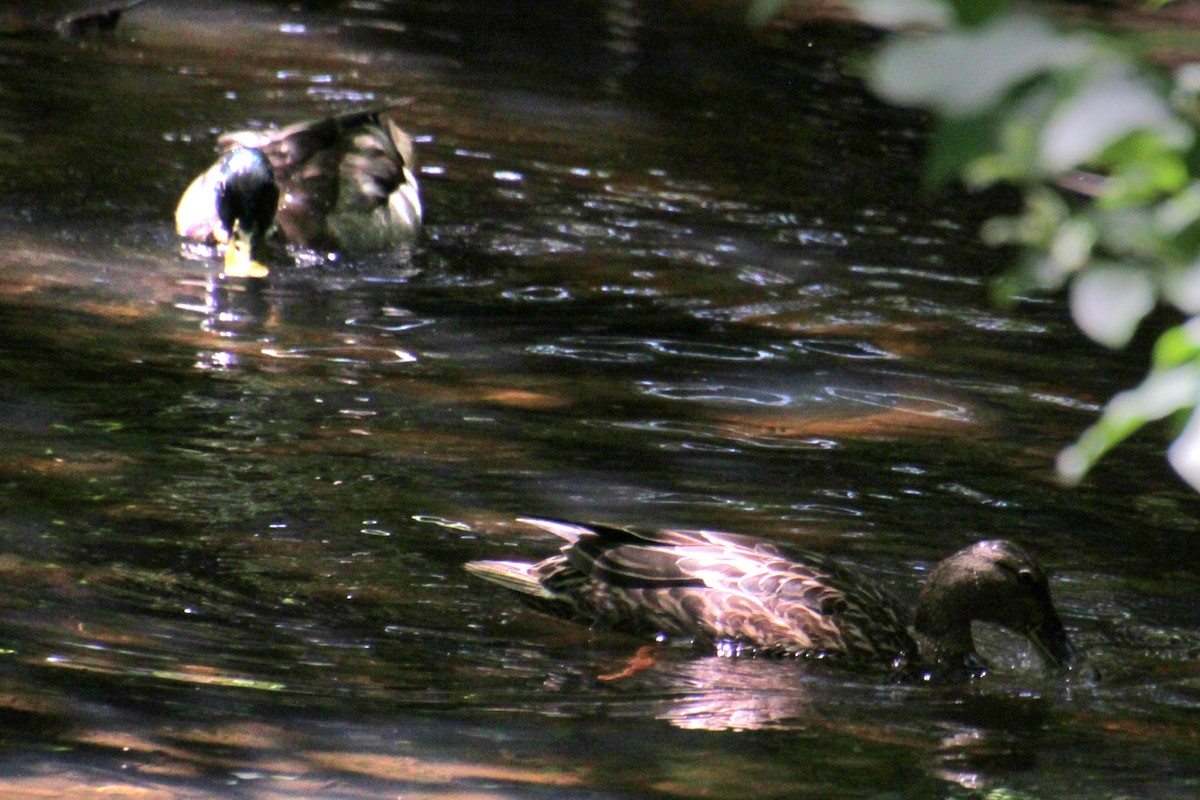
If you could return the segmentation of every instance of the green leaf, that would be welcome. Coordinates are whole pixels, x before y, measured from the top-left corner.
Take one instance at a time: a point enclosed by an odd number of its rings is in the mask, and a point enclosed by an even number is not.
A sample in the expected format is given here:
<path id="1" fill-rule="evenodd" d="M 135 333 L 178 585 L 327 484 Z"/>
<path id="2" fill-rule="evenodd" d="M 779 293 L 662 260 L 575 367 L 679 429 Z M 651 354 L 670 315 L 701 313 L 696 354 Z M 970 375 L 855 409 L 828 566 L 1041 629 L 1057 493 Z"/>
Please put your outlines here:
<path id="1" fill-rule="evenodd" d="M 957 180 L 967 165 L 990 152 L 994 146 L 995 138 L 987 115 L 968 118 L 939 118 L 927 148 L 924 188 L 931 191 L 939 189 Z"/>
<path id="2" fill-rule="evenodd" d="M 1099 237 L 1094 220 L 1084 215 L 1075 215 L 1058 226 L 1050 246 L 1050 254 L 1055 263 L 1065 272 L 1073 272 L 1083 267 L 1092 256 L 1093 249 Z"/>
<path id="3" fill-rule="evenodd" d="M 1165 201 L 1154 210 L 1155 227 L 1167 236 L 1176 236 L 1200 220 L 1200 184 L 1193 183 Z"/>
<path id="4" fill-rule="evenodd" d="M 1031 250 L 1023 253 L 1018 264 L 995 280 L 991 286 L 991 296 L 993 301 L 1001 305 L 1009 305 L 1021 296 L 1033 292 L 1043 292 L 1060 288 L 1066 278 L 1063 272 L 1048 258 Z"/>
<path id="5" fill-rule="evenodd" d="M 1116 395 L 1106 406 L 1099 421 L 1087 429 L 1075 443 L 1060 452 L 1056 462 L 1059 474 L 1068 483 L 1077 483 L 1104 454 L 1150 421 L 1160 419 L 1180 409 L 1193 406 L 1200 397 L 1200 364 L 1191 362 L 1171 369 L 1152 372 L 1140 386 Z"/>
<path id="6" fill-rule="evenodd" d="M 893 30 L 913 27 L 938 30 L 947 27 L 953 20 L 952 10 L 946 3 L 939 0 L 857 0 L 852 6 L 860 21 L 888 30 Z"/>
<path id="7" fill-rule="evenodd" d="M 1106 68 L 1091 75 L 1079 89 L 1059 107 L 1042 133 L 1040 163 L 1049 172 L 1061 172 L 1084 163 L 1097 161 L 1105 150 L 1124 137 L 1139 131 L 1153 132 L 1168 149 L 1183 150 L 1192 143 L 1192 134 L 1189 128 L 1176 118 L 1160 92 L 1126 69 Z"/>
<path id="8" fill-rule="evenodd" d="M 1181 311 L 1188 314 L 1200 314 L 1200 262 L 1184 267 L 1166 270 L 1162 276 L 1161 292 L 1164 299 Z M 1196 225 L 1197 231 L 1200 235 L 1200 225 Z"/>
<path id="9" fill-rule="evenodd" d="M 871 62 L 868 78 L 873 90 L 883 98 L 902 105 L 931 108 L 946 116 L 959 117 L 977 115 L 1001 101 L 1006 94 L 1020 84 L 1048 70 L 1079 66 L 1094 56 L 1096 48 L 1091 38 L 1082 34 L 1064 35 L 1054 30 L 1042 18 L 1026 13 L 1005 15 L 982 27 L 921 37 L 893 37 Z"/>
<path id="10" fill-rule="evenodd" d="M 788 0 L 752 0 L 746 12 L 745 18 L 747 23 L 750 27 L 760 27 L 770 22 L 778 16 L 784 7 L 788 4 Z"/>
<path id="11" fill-rule="evenodd" d="M 1189 362 L 1200 360 L 1200 318 L 1194 318 L 1183 324 L 1173 327 L 1162 333 L 1157 340 L 1153 349 L 1152 362 L 1154 370 L 1161 371 L 1173 368 Z"/>
<path id="12" fill-rule="evenodd" d="M 1167 453 L 1168 461 L 1180 476 L 1195 490 L 1200 491 L 1200 409 L 1194 409 L 1185 427 L 1169 447 Z M 1197 402 L 1194 397 L 1192 403 Z"/>
<path id="13" fill-rule="evenodd" d="M 1056 89 L 1051 82 L 1042 81 L 1005 96 L 983 119 L 992 119 L 995 142 L 993 149 L 970 164 L 964 174 L 964 179 L 970 186 L 985 187 L 1004 180 L 1019 185 L 1035 185 L 1044 179 L 1044 173 L 1038 165 L 1038 154 L 1041 133 L 1057 103 Z"/>
<path id="14" fill-rule="evenodd" d="M 1008 10 L 1009 4 L 1006 0 L 948 0 L 949 5 L 953 8 L 957 19 L 966 27 L 977 27 L 991 21 Z"/>
<path id="15" fill-rule="evenodd" d="M 1189 179 L 1188 167 L 1182 154 L 1168 151 L 1161 151 L 1125 160 L 1111 168 L 1105 190 L 1097 199 L 1098 206 L 1105 208 L 1117 208 L 1144 205 L 1155 201 L 1164 195 L 1177 192 L 1186 186 Z M 1102 157 L 1101 162 L 1108 160 Z"/>
<path id="16" fill-rule="evenodd" d="M 1156 299 L 1156 287 L 1152 278 L 1146 271 L 1114 264 L 1089 267 L 1076 276 L 1069 287 L 1069 304 L 1072 315 L 1079 328 L 1093 340 L 1112 348 L 1119 348 L 1127 344 L 1141 321 L 1154 307 Z"/>

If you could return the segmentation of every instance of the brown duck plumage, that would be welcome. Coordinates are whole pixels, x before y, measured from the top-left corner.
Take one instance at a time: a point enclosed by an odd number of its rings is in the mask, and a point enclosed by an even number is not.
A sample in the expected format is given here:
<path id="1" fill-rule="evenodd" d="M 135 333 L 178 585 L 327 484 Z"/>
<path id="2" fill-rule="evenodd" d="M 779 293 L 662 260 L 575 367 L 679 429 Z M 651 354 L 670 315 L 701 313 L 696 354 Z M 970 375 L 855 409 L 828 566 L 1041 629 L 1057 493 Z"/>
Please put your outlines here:
<path id="1" fill-rule="evenodd" d="M 732 646 L 732 651 L 838 658 L 852 663 L 973 670 L 982 667 L 971 636 L 971 620 L 991 621 L 1030 637 L 1047 663 L 1062 666 L 1074 655 L 1049 594 L 1046 578 L 1037 561 L 1015 544 L 1001 540 L 976 543 L 942 561 L 932 572 L 913 616 L 895 598 L 862 576 L 821 556 L 788 550 L 754 537 L 706 531 L 649 530 L 526 518 L 532 524 L 568 540 L 559 553 L 541 562 L 475 561 L 465 565 L 471 573 L 515 591 L 539 609 L 583 623 L 642 633 L 693 637 L 706 644 Z"/>
<path id="2" fill-rule="evenodd" d="M 397 124 L 397 107 L 344 113 L 332 117 L 294 124 L 279 130 L 236 131 L 224 134 L 218 140 L 219 159 L 188 186 L 176 210 L 177 232 L 186 239 L 228 247 L 238 232 L 250 240 L 244 245 L 252 259 L 264 258 L 268 232 L 288 245 L 310 251 L 355 254 L 387 251 L 414 238 L 422 223 L 422 210 L 416 178 L 412 140 Z M 237 208 L 228 212 L 234 219 L 222 220 L 219 209 L 222 195 L 231 196 Z M 238 257 L 237 269 L 265 273 L 265 267 Z M 227 256 L 227 267 L 236 260 Z"/>

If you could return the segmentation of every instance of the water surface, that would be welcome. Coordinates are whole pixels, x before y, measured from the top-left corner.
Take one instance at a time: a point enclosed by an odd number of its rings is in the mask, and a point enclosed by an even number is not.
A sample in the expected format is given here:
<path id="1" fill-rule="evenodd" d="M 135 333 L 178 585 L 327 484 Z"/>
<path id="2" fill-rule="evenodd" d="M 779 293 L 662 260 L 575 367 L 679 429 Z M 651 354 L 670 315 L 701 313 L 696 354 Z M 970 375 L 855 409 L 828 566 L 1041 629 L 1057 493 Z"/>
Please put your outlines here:
<path id="1" fill-rule="evenodd" d="M 1115 453 L 1081 489 L 1056 485 L 1052 456 L 1088 423 L 1109 394 L 1138 380 L 1142 354 L 1106 354 L 1077 335 L 1058 297 L 994 308 L 986 288 L 1010 256 L 978 245 L 975 227 L 1009 198 L 920 195 L 922 120 L 869 99 L 846 65 L 873 37 L 841 23 L 813 21 L 749 35 L 709 9 L 657 3 L 335 3 L 286 5 L 180 3 L 139 7 L 114 34 L 69 41 L 29 29 L 0 38 L 0 437 L 0 570 L 9 585 L 0 602 L 0 748 L 5 796 L 94 796 L 105 788 L 171 798 L 214 797 L 1190 797 L 1197 792 L 1197 500 L 1162 465 L 1163 434 L 1153 431 Z M 1042 556 L 1068 629 L 1103 677 L 1046 675 L 1021 644 L 992 631 L 980 638 L 995 669 L 967 687 L 902 686 L 785 661 L 719 659 L 664 647 L 651 668 L 614 681 L 641 643 L 544 619 L 461 572 L 469 558 L 545 557 L 558 545 L 513 519 L 525 514 L 744 531 L 838 555 L 910 599 L 936 559 L 978 538 L 1014 537 Z M 309 265 L 277 274 L 263 289 L 217 282 L 213 265 L 181 251 L 170 222 L 179 192 L 211 160 L 216 133 L 400 100 L 420 154 L 427 232 L 406 258 Z"/>

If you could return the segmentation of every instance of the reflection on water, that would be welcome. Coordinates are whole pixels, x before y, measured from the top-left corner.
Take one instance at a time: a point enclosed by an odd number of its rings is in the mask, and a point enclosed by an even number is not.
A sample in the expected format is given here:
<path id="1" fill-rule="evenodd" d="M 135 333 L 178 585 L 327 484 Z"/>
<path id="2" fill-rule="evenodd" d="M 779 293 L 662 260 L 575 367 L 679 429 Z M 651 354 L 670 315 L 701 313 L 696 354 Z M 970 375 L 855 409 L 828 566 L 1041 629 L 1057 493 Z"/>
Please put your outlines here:
<path id="1" fill-rule="evenodd" d="M 1057 300 L 992 308 L 985 287 L 1004 257 L 980 248 L 972 232 L 998 198 L 919 199 L 914 192 L 921 123 L 865 97 L 843 60 L 873 36 L 842 24 L 797 21 L 749 36 L 714 4 L 615 2 L 473 4 L 364 2 L 249 5 L 245 3 L 146 3 L 113 33 L 69 42 L 29 24 L 0 39 L 0 432 L 0 576 L 0 710 L 5 796 L 95 796 L 101 790 L 160 797 L 957 797 L 969 789 L 1034 797 L 1187 796 L 1195 780 L 1196 502 L 1166 471 L 1150 437 L 1118 452 L 1087 487 L 1067 492 L 1049 477 L 1054 452 L 1094 417 L 1098 399 L 1138 379 L 1138 359 L 1096 352 L 1076 335 Z M 548 543 L 512 520 L 524 514 L 737 530 L 823 549 L 911 597 L 930 563 L 974 539 L 1005 536 L 1027 543 L 1050 567 L 1067 624 L 1105 680 L 1061 680 L 1030 666 L 1025 651 L 996 641 L 993 674 L 967 687 L 903 687 L 788 661 L 707 658 L 672 648 L 618 680 L 641 644 L 542 618 L 469 579 L 463 561 L 544 553 Z M 428 226 L 409 262 L 304 263 L 261 284 L 222 280 L 174 237 L 170 213 L 188 179 L 210 161 L 218 131 L 288 122 L 401 98 L 417 144 Z"/>

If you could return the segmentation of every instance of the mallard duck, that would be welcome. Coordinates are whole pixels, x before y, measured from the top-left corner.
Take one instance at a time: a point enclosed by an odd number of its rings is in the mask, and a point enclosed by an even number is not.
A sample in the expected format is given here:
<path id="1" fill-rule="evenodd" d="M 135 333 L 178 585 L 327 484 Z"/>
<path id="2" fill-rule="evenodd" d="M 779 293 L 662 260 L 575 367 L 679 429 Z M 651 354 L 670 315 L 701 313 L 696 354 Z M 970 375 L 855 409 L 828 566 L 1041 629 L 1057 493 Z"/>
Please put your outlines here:
<path id="1" fill-rule="evenodd" d="M 395 108 L 347 113 L 325 119 L 295 124 L 277 131 L 241 131 L 224 134 L 218 139 L 219 160 L 190 184 L 176 209 L 176 226 L 180 236 L 224 249 L 224 274 L 234 277 L 266 277 L 268 237 L 277 237 L 293 247 L 322 252 L 361 253 L 386 251 L 412 239 L 421 226 L 422 211 L 415 174 L 412 142 L 394 120 Z"/>
<path id="2" fill-rule="evenodd" d="M 538 609 L 579 622 L 634 632 L 689 637 L 725 653 L 794 655 L 925 671 L 927 675 L 964 671 L 976 674 L 986 666 L 975 650 L 971 629 L 972 620 L 991 622 L 1027 636 L 1047 664 L 1060 667 L 1071 662 L 1075 654 L 1053 604 L 1046 577 L 1036 560 L 1018 545 L 1004 540 L 981 541 L 946 558 L 930 573 L 913 616 L 897 600 L 870 580 L 819 555 L 789 550 L 764 540 L 736 534 L 683 530 L 653 530 L 524 518 L 527 522 L 567 540 L 560 553 L 537 563 L 506 561 L 472 561 L 465 565 L 469 572 L 514 591 Z"/>

